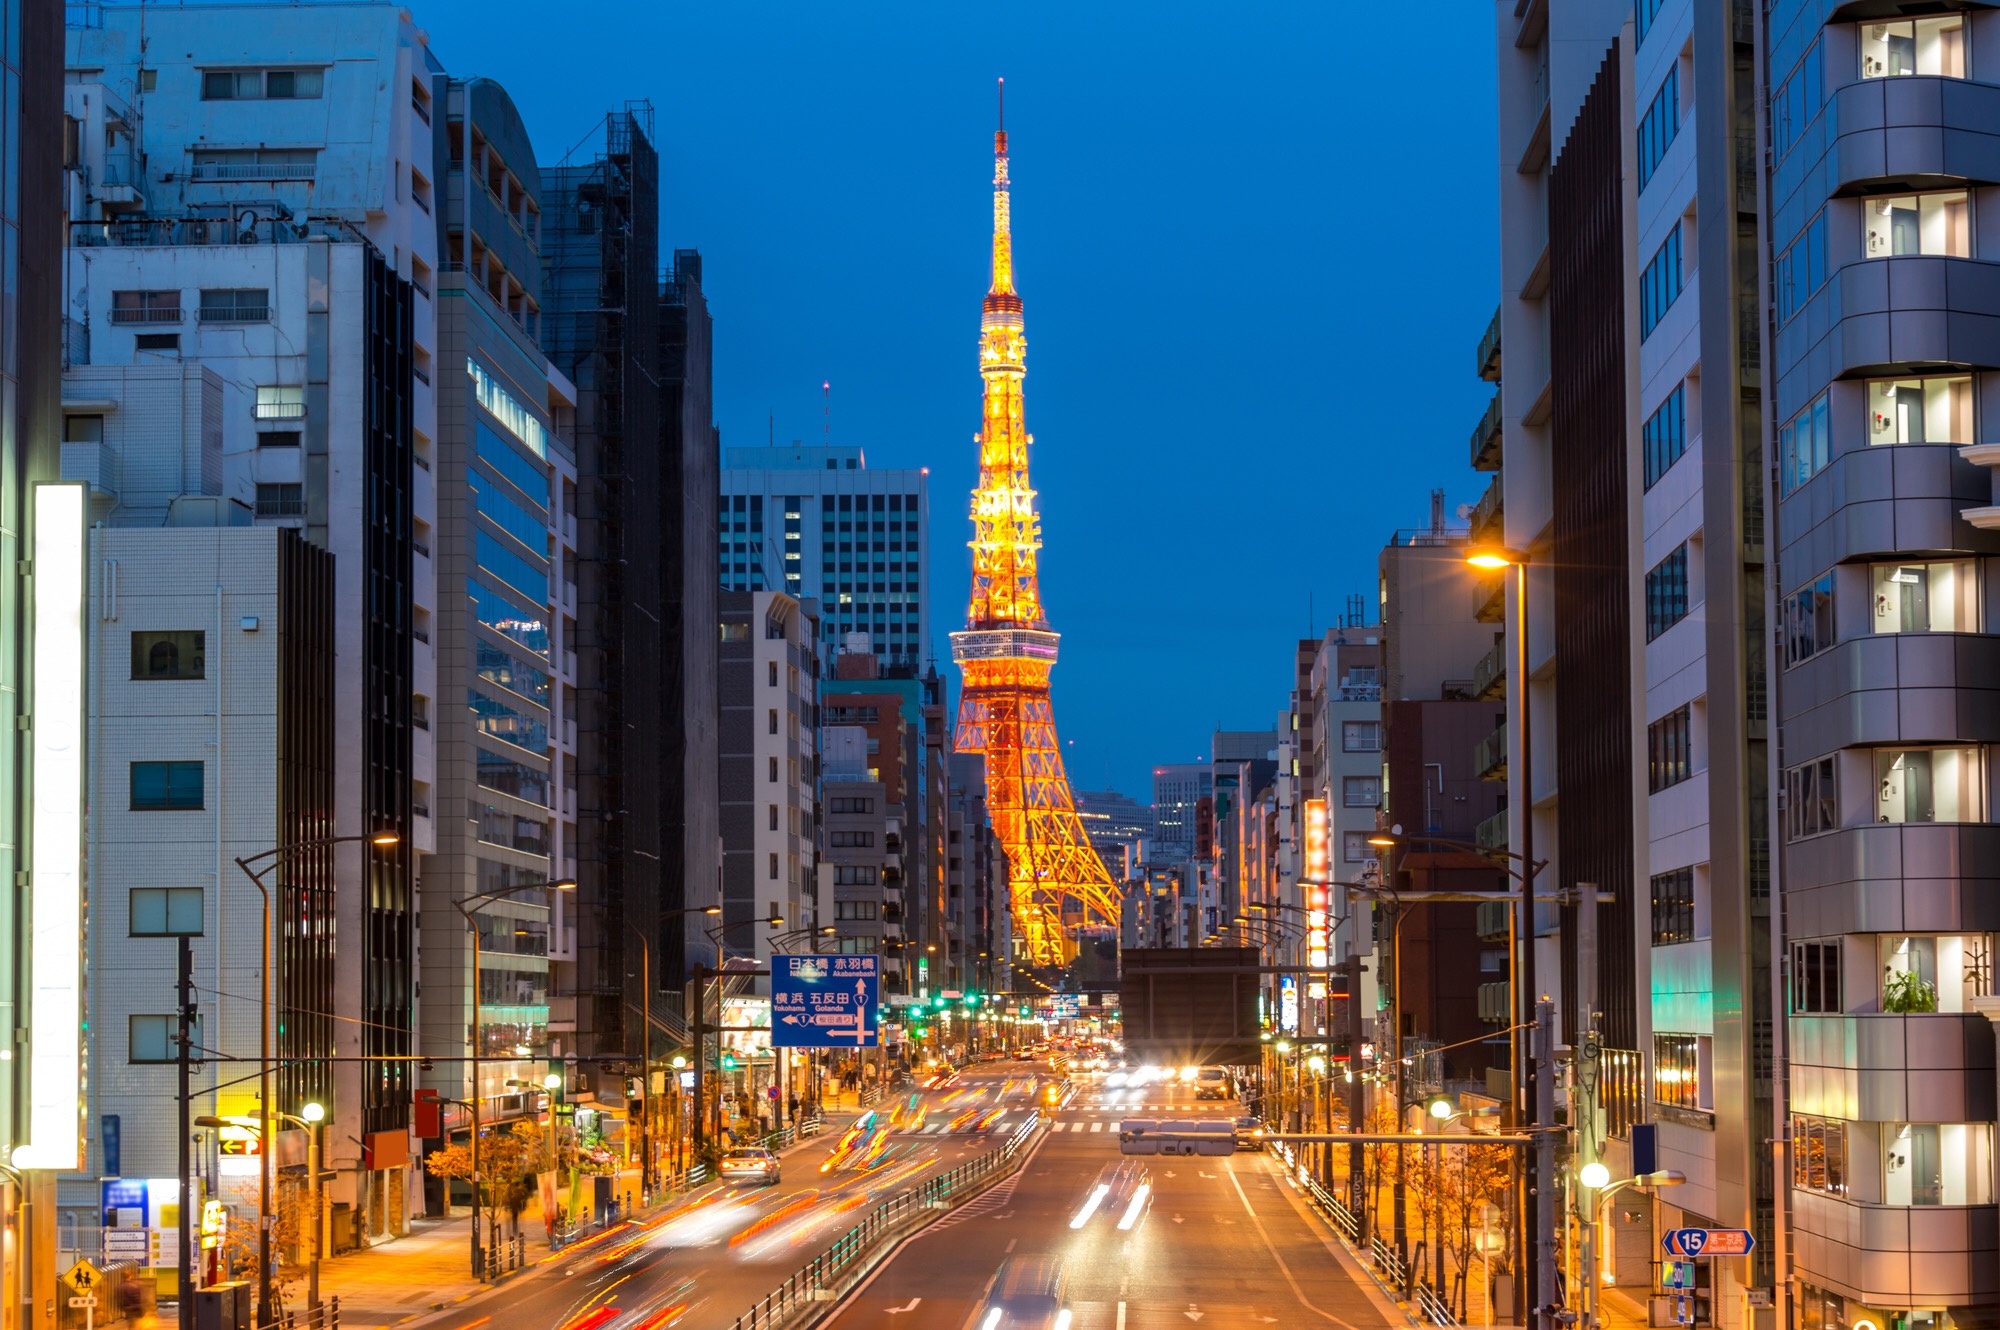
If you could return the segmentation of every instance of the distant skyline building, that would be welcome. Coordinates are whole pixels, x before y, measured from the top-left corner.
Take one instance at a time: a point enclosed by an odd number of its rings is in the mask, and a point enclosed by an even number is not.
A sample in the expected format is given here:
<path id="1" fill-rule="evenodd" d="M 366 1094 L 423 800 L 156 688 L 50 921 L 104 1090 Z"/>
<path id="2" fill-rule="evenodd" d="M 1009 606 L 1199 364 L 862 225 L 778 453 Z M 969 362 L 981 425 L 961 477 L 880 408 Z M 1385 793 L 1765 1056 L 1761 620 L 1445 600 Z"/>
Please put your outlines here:
<path id="1" fill-rule="evenodd" d="M 1152 813 L 1154 830 L 1151 855 L 1154 861 L 1162 864 L 1185 863 L 1191 859 L 1195 850 L 1197 813 L 1202 801 L 1213 795 L 1213 769 L 1207 762 L 1162 765 L 1154 768 Z"/>
<path id="2" fill-rule="evenodd" d="M 827 670 L 851 633 L 868 633 L 871 650 L 886 667 L 918 667 L 935 657 L 930 637 L 928 469 L 869 469 L 863 449 L 853 446 L 793 446 L 727 448 L 721 478 L 721 511 L 717 546 L 721 586 L 733 590 L 776 590 L 821 602 L 820 656 Z"/>

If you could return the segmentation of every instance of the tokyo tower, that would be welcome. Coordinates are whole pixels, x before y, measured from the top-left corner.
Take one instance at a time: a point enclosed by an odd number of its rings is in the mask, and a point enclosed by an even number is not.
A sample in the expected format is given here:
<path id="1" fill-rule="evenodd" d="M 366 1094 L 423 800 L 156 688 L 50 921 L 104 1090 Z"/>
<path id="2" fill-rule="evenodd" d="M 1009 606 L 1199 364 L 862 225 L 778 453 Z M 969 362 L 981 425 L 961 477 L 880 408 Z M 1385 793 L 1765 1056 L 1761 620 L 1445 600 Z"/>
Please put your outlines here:
<path id="1" fill-rule="evenodd" d="M 1014 930 L 1031 964 L 1056 968 L 1075 958 L 1077 928 L 1118 926 L 1120 895 L 1078 816 L 1059 747 L 1050 700 L 1050 677 L 1060 640 L 1043 614 L 1037 572 L 1040 531 L 1029 475 L 1030 436 L 1025 429 L 1022 386 L 1026 368 L 1023 303 L 1013 283 L 1007 138 L 1003 113 L 995 140 L 991 284 L 983 303 L 979 367 L 984 386 L 984 428 L 976 438 L 980 449 L 979 483 L 971 498 L 973 575 L 966 630 L 950 635 L 963 680 L 955 750 L 984 755 L 989 816 L 1007 856 Z"/>

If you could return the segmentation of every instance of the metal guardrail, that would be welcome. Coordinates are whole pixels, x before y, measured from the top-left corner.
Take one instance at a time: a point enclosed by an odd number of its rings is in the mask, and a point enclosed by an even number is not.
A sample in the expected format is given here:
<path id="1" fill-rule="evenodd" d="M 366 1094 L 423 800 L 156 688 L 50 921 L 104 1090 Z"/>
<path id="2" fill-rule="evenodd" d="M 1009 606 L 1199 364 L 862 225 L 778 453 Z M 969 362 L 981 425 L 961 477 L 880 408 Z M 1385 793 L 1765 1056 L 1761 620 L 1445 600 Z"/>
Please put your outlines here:
<path id="1" fill-rule="evenodd" d="M 966 1189 L 1010 1165 L 1042 1121 L 1038 1112 L 999 1148 L 883 1202 L 734 1322 L 734 1330 L 772 1330 L 806 1307 L 838 1300 L 866 1274 L 863 1259 L 878 1243 L 935 1210 L 948 1210 L 958 1203 Z"/>
<path id="2" fill-rule="evenodd" d="M 338 1330 L 340 1319 L 338 1296 L 330 1296 L 319 1307 L 290 1310 L 279 1309 L 268 1319 L 253 1317 L 252 1330 Z"/>
<path id="3" fill-rule="evenodd" d="M 1309 1203 L 1322 1212 L 1350 1244 L 1358 1244 L 1360 1239 L 1360 1226 L 1358 1218 L 1341 1200 L 1317 1181 L 1310 1172 L 1297 1163 L 1297 1152 L 1283 1143 L 1273 1142 L 1267 1148 L 1284 1158 L 1288 1172 L 1296 1184 L 1305 1194 Z"/>
<path id="4" fill-rule="evenodd" d="M 1416 1286 L 1414 1300 L 1421 1316 L 1432 1324 L 1441 1327 L 1455 1326 L 1459 1323 L 1450 1306 L 1428 1283 L 1421 1282 Z"/>
<path id="5" fill-rule="evenodd" d="M 1400 1252 L 1378 1235 L 1371 1240 L 1370 1249 L 1371 1260 L 1387 1281 L 1407 1294 L 1409 1283 L 1410 1271 Z"/>

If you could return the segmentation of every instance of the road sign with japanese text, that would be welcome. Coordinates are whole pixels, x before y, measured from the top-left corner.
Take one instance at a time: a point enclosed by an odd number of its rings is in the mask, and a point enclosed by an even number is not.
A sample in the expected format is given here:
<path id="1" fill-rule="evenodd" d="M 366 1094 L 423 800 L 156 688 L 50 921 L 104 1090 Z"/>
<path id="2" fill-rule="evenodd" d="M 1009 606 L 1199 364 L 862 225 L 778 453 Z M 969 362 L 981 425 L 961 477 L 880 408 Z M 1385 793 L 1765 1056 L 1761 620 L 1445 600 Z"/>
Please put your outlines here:
<path id="1" fill-rule="evenodd" d="M 879 967 L 876 955 L 776 955 L 772 956 L 771 1042 L 773 1047 L 876 1047 L 878 1043 Z"/>
<path id="2" fill-rule="evenodd" d="M 1681 1228 L 1668 1231 L 1662 1238 L 1662 1247 L 1670 1255 L 1692 1258 L 1746 1255 L 1755 1247 L 1754 1236 L 1747 1230 L 1723 1229 Z"/>

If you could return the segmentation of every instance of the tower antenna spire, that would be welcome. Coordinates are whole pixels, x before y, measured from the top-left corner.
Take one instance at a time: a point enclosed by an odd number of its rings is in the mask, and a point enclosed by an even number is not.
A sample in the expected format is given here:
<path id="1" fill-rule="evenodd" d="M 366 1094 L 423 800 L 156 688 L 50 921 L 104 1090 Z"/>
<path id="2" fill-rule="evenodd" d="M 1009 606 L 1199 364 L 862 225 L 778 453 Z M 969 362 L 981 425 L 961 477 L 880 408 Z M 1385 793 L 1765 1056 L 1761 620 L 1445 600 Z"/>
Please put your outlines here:
<path id="1" fill-rule="evenodd" d="M 994 137 L 995 167 L 993 205 L 992 270 L 989 294 L 1014 294 L 1011 258 L 1011 210 L 1007 134 L 1004 127 L 1004 77 L 998 81 L 998 125 Z"/>

